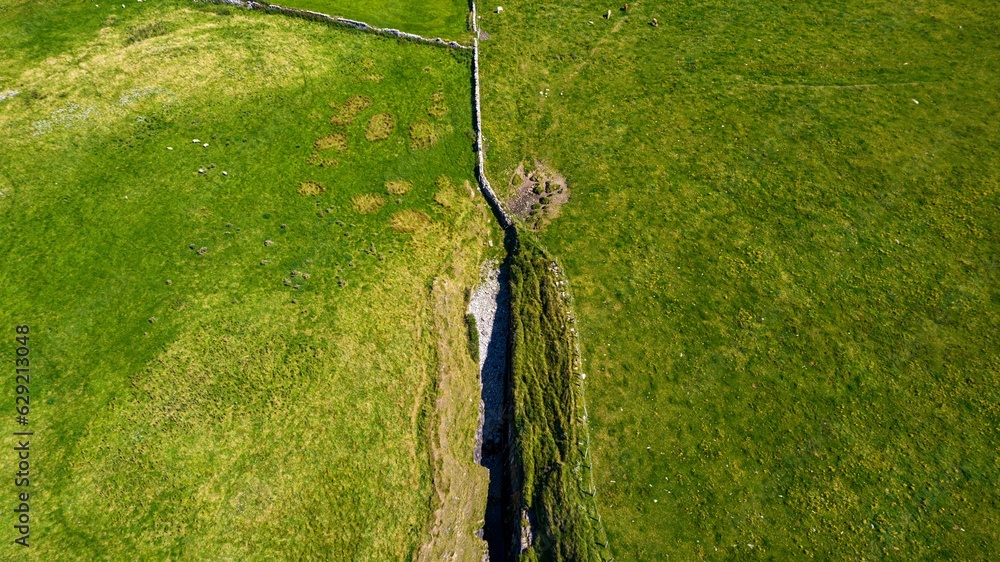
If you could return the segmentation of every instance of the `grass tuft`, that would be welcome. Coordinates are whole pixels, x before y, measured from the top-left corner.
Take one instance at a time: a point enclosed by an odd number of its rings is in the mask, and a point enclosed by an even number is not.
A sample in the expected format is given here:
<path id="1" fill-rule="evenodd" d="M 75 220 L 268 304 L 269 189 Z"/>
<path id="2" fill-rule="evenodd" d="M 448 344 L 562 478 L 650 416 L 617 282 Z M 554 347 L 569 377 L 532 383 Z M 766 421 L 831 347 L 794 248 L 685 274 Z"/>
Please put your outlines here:
<path id="1" fill-rule="evenodd" d="M 419 232 L 431 224 L 431 217 L 424 211 L 406 209 L 392 214 L 390 221 L 390 225 L 393 230 L 402 233 L 414 233 Z"/>
<path id="2" fill-rule="evenodd" d="M 161 21 L 157 21 L 148 24 L 136 26 L 129 28 L 124 44 L 129 45 L 143 41 L 150 38 L 165 35 L 171 31 L 166 23 Z"/>
<path id="3" fill-rule="evenodd" d="M 320 195 L 326 191 L 326 187 L 322 183 L 312 180 L 308 180 L 301 183 L 298 193 L 302 195 L 315 197 Z"/>
<path id="4" fill-rule="evenodd" d="M 314 147 L 318 150 L 323 150 L 334 149 L 340 152 L 344 152 L 347 148 L 348 139 L 345 133 L 335 132 L 323 136 L 317 139 L 314 143 Z"/>
<path id="5" fill-rule="evenodd" d="M 438 138 L 436 128 L 432 123 L 424 120 L 418 120 L 409 126 L 409 132 L 411 139 L 411 147 L 415 150 L 428 150 L 437 142 Z"/>
<path id="6" fill-rule="evenodd" d="M 307 161 L 311 165 L 322 167 L 333 167 L 339 165 L 339 160 L 331 158 L 326 158 L 317 152 L 313 152 L 310 156 Z"/>
<path id="7" fill-rule="evenodd" d="M 395 119 L 391 114 L 385 113 L 381 113 L 373 116 L 369 122 L 366 131 L 366 138 L 370 141 L 375 142 L 388 139 L 395 127 Z"/>
<path id="8" fill-rule="evenodd" d="M 386 202 L 385 198 L 378 194 L 360 194 L 353 197 L 352 202 L 353 207 L 358 213 L 365 214 L 372 214 L 378 212 Z"/>
<path id="9" fill-rule="evenodd" d="M 332 125 L 345 126 L 351 124 L 360 113 L 371 107 L 373 103 L 371 98 L 365 95 L 354 95 L 345 100 L 344 104 L 337 104 L 331 103 L 330 106 L 338 111 L 331 118 Z"/>
<path id="10" fill-rule="evenodd" d="M 413 187 L 413 181 L 402 179 L 397 179 L 385 182 L 385 187 L 388 194 L 399 196 L 407 194 Z"/>
<path id="11" fill-rule="evenodd" d="M 448 113 L 448 107 L 445 103 L 445 95 L 443 91 L 439 91 L 432 95 L 432 104 L 428 109 L 428 113 L 432 118 L 440 120 Z"/>
<path id="12" fill-rule="evenodd" d="M 471 313 L 467 313 L 465 317 L 468 336 L 468 350 L 471 358 L 478 364 L 480 358 L 479 355 L 479 334 L 475 315 Z"/>

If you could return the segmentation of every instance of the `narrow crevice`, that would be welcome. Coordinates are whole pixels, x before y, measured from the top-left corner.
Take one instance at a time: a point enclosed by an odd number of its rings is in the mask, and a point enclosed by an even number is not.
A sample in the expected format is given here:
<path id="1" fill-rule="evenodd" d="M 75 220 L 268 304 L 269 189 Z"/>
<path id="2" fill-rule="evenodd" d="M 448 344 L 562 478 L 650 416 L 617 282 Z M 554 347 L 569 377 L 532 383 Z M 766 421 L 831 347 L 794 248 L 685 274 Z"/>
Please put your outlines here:
<path id="1" fill-rule="evenodd" d="M 475 317 L 479 340 L 481 388 L 480 421 L 475 452 L 476 462 L 489 470 L 489 488 L 482 537 L 487 544 L 490 562 L 510 562 L 517 559 L 514 536 L 520 529 L 510 516 L 518 510 L 512 503 L 511 456 L 511 404 L 512 392 L 509 361 L 511 322 L 510 255 L 501 263 L 485 264 L 481 283 L 470 295 L 470 312 Z M 511 228 L 507 235 L 509 245 L 513 238 Z"/>
<path id="2" fill-rule="evenodd" d="M 498 268 L 489 270 L 481 284 L 473 294 L 470 304 L 480 332 L 481 409 L 477 456 L 477 462 L 489 470 L 489 489 L 482 538 L 487 542 L 491 562 L 499 562 L 507 559 L 501 554 L 507 541 L 503 539 L 505 532 L 502 486 L 506 435 L 504 420 L 504 405 L 506 393 L 507 352 L 510 315 L 509 264 L 505 263 Z"/>

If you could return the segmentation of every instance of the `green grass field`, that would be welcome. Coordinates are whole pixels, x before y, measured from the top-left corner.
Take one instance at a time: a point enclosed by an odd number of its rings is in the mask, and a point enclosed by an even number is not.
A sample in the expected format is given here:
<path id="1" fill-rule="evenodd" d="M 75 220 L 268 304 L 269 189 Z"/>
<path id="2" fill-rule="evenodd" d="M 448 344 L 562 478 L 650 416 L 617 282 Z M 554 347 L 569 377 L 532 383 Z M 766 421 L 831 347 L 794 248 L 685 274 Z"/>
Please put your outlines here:
<path id="1" fill-rule="evenodd" d="M 481 552 L 476 533 L 484 509 L 487 474 L 471 458 L 479 393 L 476 369 L 466 350 L 464 293 L 477 279 L 493 220 L 472 187 L 469 53 L 388 40 L 291 18 L 176 0 L 138 4 L 0 3 L 0 38 L 9 48 L 0 76 L 0 92 L 19 92 L 0 102 L 0 319 L 6 357 L 14 357 L 15 324 L 31 326 L 32 548 L 13 552 L 25 559 L 435 559 L 441 550 Z M 10 453 L 15 411 L 9 409 L 2 445 Z M 2 487 L 6 506 L 20 490 L 9 482 Z M 12 542 L 12 511 L 0 518 Z M 13 375 L 1 394 L 13 405 Z M 385 186 L 394 180 L 408 180 L 408 191 Z"/>
<path id="2" fill-rule="evenodd" d="M 469 3 L 463 0 L 379 0 L 364 2 L 356 0 L 288 0 L 281 2 L 272 2 L 282 6 L 299 8 L 362 21 L 378 27 L 388 27 L 428 37 L 439 37 L 455 40 L 465 39 L 470 35 L 468 27 Z"/>
<path id="3" fill-rule="evenodd" d="M 575 299 L 586 373 L 598 503 L 615 557 L 622 560 L 801 559 L 986 560 L 1000 556 L 999 458 L 1000 287 L 1000 102 L 998 7 L 982 0 L 848 1 L 631 3 L 626 15 L 616 5 L 509 3 L 501 15 L 483 11 L 484 126 L 489 146 L 487 170 L 494 186 L 504 186 L 520 162 L 537 158 L 566 175 L 572 198 L 540 237 L 543 244 L 565 267 Z"/>

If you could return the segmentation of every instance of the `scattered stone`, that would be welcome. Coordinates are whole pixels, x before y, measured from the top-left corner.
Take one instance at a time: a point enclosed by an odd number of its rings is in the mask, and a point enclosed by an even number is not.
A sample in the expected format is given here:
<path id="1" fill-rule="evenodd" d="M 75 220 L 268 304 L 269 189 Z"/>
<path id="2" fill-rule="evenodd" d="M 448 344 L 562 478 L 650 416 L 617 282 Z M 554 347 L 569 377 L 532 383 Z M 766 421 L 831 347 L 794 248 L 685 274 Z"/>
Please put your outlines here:
<path id="1" fill-rule="evenodd" d="M 289 279 L 284 279 L 283 282 L 285 286 L 291 286 L 292 284 L 291 280 Z"/>
<path id="2" fill-rule="evenodd" d="M 228 176 L 228 173 L 225 171 L 223 171 L 222 174 L 224 176 Z"/>
<path id="3" fill-rule="evenodd" d="M 213 169 L 217 167 L 216 166 L 214 163 L 212 163 L 209 165 L 209 169 Z"/>
<path id="4" fill-rule="evenodd" d="M 168 145 L 167 150 L 173 150 L 173 147 L 169 147 Z"/>
<path id="5" fill-rule="evenodd" d="M 503 7 L 499 6 L 496 9 L 496 13 L 499 14 L 503 12 Z"/>
<path id="6" fill-rule="evenodd" d="M 338 281 L 338 285 L 341 287 L 343 287 L 347 285 L 347 280 L 342 279 Z"/>
<path id="7" fill-rule="evenodd" d="M 194 250 L 196 248 L 195 244 L 190 244 L 189 247 L 189 249 Z"/>
<path id="8" fill-rule="evenodd" d="M 307 280 L 310 278 L 310 274 L 306 273 L 303 273 L 302 276 L 303 279 Z"/>
<path id="9" fill-rule="evenodd" d="M 207 148 L 209 145 L 209 143 L 204 143 L 203 146 L 205 148 Z"/>
<path id="10" fill-rule="evenodd" d="M 297 284 L 293 286 L 293 289 L 296 290 L 300 289 L 300 285 Z"/>
<path id="11" fill-rule="evenodd" d="M 293 278 L 297 276 L 299 272 L 295 270 L 293 270 L 290 272 L 290 276 Z"/>
<path id="12" fill-rule="evenodd" d="M 605 19 L 610 19 L 611 15 L 611 10 L 607 10 L 606 14 L 604 16 Z"/>
<path id="13" fill-rule="evenodd" d="M 200 174 L 204 174 L 206 173 L 206 169 L 204 168 L 199 168 L 198 173 Z"/>
<path id="14" fill-rule="evenodd" d="M 286 229 L 287 225 L 283 223 L 280 226 L 281 229 Z"/>
<path id="15" fill-rule="evenodd" d="M 196 144 L 201 142 L 200 141 L 199 139 L 193 139 L 193 141 L 192 142 Z"/>
<path id="16" fill-rule="evenodd" d="M 202 247 L 196 252 L 200 255 L 204 255 L 208 251 L 207 247 Z"/>
<path id="17" fill-rule="evenodd" d="M 268 262 L 268 260 L 261 260 L 260 263 L 261 266 L 263 266 L 267 264 Z"/>
<path id="18" fill-rule="evenodd" d="M 658 27 L 658 22 L 656 18 L 653 18 L 650 24 L 653 27 Z"/>
<path id="19" fill-rule="evenodd" d="M 155 323 L 157 319 L 155 318 L 157 317 L 151 317 L 148 319 L 149 323 Z"/>
<path id="20" fill-rule="evenodd" d="M 297 304 L 297 299 L 292 299 L 291 303 L 293 304 Z"/>
<path id="21" fill-rule="evenodd" d="M 166 279 L 166 285 L 170 286 L 171 284 L 172 286 L 172 280 L 168 279 L 167 281 Z"/>
<path id="22" fill-rule="evenodd" d="M 271 246 L 275 243 L 273 241 L 268 239 L 264 241 L 264 246 L 267 247 Z"/>

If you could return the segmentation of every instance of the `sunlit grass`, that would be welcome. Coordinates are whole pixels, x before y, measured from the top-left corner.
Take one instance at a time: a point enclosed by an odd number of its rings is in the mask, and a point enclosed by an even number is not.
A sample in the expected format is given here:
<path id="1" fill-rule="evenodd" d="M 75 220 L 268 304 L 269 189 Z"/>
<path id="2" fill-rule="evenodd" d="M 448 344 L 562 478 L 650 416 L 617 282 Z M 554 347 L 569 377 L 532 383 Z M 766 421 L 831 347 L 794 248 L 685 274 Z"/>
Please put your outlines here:
<path id="1" fill-rule="evenodd" d="M 481 12 L 490 39 L 482 43 L 485 133 L 489 143 L 487 167 L 494 185 L 505 186 L 519 163 L 539 159 L 566 175 L 571 198 L 540 238 L 566 268 L 576 299 L 584 355 L 600 509 L 616 558 L 644 560 L 712 558 L 821 559 L 976 559 L 997 557 L 998 399 L 1000 300 L 998 293 L 1000 142 L 998 126 L 997 10 L 993 2 L 633 3 L 627 13 L 591 2 L 564 4 L 505 3 L 503 13 Z"/>
<path id="2" fill-rule="evenodd" d="M 468 56 L 292 19 L 175 1 L 67 20 L 55 5 L 3 13 L 0 34 L 10 37 L 27 21 L 40 28 L 39 43 L 20 42 L 2 73 L 2 87 L 27 93 L 0 102 L 0 325 L 31 324 L 35 374 L 32 395 L 34 525 L 28 559 L 410 559 L 427 540 L 434 517 L 433 484 L 448 455 L 470 494 L 486 480 L 470 456 L 476 409 L 444 410 L 437 404 L 460 398 L 439 393 L 441 365 L 434 322 L 453 321 L 462 330 L 464 288 L 475 282 L 489 227 L 486 206 L 466 195 L 435 203 L 442 173 L 460 182 L 472 178 Z M 443 88 L 452 109 L 444 118 L 454 130 L 428 150 L 411 151 L 406 127 L 425 118 L 435 93 Z M 332 107 L 355 95 L 371 99 L 356 121 L 334 126 Z M 329 165 L 316 165 L 314 142 L 336 132 L 348 140 Z M 399 125 L 376 144 L 364 139 L 368 120 L 377 113 L 391 113 Z M 472 541 L 482 507 L 467 497 L 460 532 Z M 466 390 L 475 386 L 475 366 L 468 360 L 448 367 Z M 441 445 L 436 437 L 438 416 L 449 416 L 456 438 Z M 437 282 L 439 294 L 459 303 L 443 312 L 435 310 L 430 287 Z M 381 201 L 377 209 L 354 209 L 354 199 L 374 193 Z M 412 188 L 386 199 L 386 181 L 404 182 Z M 377 84 L 363 79 L 363 60 L 386 78 Z M 45 35 L 67 37 L 56 51 L 43 41 Z M 155 21 L 160 31 L 129 40 Z"/>

